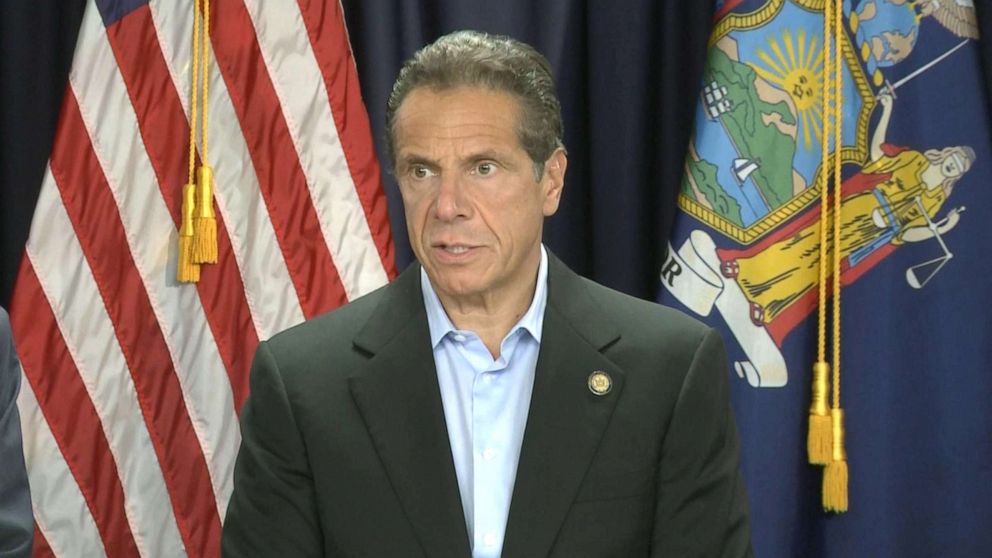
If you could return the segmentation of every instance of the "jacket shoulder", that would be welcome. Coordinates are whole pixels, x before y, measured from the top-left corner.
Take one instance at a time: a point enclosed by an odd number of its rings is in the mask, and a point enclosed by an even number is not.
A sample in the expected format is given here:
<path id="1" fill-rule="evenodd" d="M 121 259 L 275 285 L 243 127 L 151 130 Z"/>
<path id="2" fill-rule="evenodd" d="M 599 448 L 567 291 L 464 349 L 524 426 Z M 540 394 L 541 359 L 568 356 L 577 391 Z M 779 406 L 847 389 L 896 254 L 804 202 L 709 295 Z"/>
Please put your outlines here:
<path id="1" fill-rule="evenodd" d="M 381 302 L 389 285 L 385 285 L 344 305 L 314 317 L 280 332 L 267 341 L 272 350 L 299 348 L 300 344 L 308 346 L 312 343 L 329 341 L 333 338 L 347 337 L 349 341 L 366 323 Z"/>
<path id="2" fill-rule="evenodd" d="M 277 334 L 270 339 L 261 343 L 259 350 L 267 350 L 287 385 L 299 383 L 305 386 L 321 379 L 342 378 L 348 376 L 366 357 L 354 344 L 355 337 L 369 321 L 386 296 L 390 285 L 386 285 L 338 308 L 310 319 Z"/>
<path id="3" fill-rule="evenodd" d="M 700 321 L 676 309 L 630 296 L 583 279 L 588 296 L 604 318 L 619 334 L 619 339 L 604 350 L 604 354 L 628 373 L 629 377 L 638 378 L 637 385 L 648 391 L 652 391 L 647 385 L 652 385 L 664 392 L 678 392 L 693 363 L 704 357 L 722 361 L 721 369 L 729 372 L 722 343 L 718 341 L 715 345 L 707 345 L 706 338 L 713 336 L 720 337 L 713 329 Z"/>
<path id="4" fill-rule="evenodd" d="M 698 341 L 710 330 L 709 326 L 679 310 L 653 302 L 634 297 L 594 282 L 588 279 L 581 278 L 584 288 L 605 316 L 617 326 L 625 336 L 640 333 L 654 337 L 658 334 L 673 336 L 677 339 L 692 340 Z"/>

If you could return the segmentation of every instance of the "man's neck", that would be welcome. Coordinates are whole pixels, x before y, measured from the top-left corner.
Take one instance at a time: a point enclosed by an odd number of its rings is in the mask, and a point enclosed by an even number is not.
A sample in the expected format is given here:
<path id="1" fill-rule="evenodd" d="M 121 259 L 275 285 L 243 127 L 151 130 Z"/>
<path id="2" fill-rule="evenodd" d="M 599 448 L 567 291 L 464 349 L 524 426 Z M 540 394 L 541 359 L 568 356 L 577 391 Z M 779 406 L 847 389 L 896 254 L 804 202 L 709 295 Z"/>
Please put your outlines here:
<path id="1" fill-rule="evenodd" d="M 439 299 L 453 325 L 460 330 L 474 331 L 481 339 L 493 357 L 498 358 L 500 354 L 500 345 L 503 339 L 526 312 L 533 298 L 536 286 L 536 280 L 530 287 L 529 294 L 524 293 L 511 302 L 505 299 L 498 303 L 482 304 L 460 304 L 453 301 L 446 301 L 444 296 L 439 293 Z"/>
<path id="2" fill-rule="evenodd" d="M 529 281 L 505 286 L 507 287 L 471 297 L 451 297 L 434 288 L 442 307 L 456 329 L 476 332 L 494 358 L 499 358 L 501 342 L 527 311 L 534 300 L 541 259 L 539 250 L 537 259 L 528 274 Z"/>

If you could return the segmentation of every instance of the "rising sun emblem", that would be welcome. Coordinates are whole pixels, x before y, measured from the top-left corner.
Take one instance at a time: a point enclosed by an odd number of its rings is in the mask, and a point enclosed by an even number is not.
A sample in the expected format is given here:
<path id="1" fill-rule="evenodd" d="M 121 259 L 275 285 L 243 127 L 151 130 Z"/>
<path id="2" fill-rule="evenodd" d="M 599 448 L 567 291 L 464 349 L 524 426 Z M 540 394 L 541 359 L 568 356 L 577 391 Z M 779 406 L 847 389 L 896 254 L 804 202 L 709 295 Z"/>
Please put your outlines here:
<path id="1" fill-rule="evenodd" d="M 819 138 L 822 125 L 822 99 L 821 95 L 823 74 L 822 60 L 817 36 L 813 35 L 807 39 L 805 31 L 801 29 L 794 32 L 784 31 L 781 36 L 781 45 L 776 37 L 769 37 L 768 44 L 772 54 L 762 49 L 757 49 L 757 54 L 763 65 L 754 63 L 755 72 L 764 79 L 787 93 L 791 98 L 795 105 L 805 148 L 810 150 L 814 138 Z"/>

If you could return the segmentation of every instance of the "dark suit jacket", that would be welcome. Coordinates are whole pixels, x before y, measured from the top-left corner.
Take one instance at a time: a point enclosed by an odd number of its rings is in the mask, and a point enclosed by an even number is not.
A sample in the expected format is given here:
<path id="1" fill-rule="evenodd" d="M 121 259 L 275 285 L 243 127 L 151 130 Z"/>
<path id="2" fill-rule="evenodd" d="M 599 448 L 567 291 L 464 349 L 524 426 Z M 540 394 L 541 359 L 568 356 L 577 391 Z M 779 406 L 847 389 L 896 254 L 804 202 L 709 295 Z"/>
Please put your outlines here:
<path id="1" fill-rule="evenodd" d="M 552 256 L 549 260 L 549 292 L 533 392 L 511 504 L 502 557 L 742 556 L 751 553 L 747 505 L 739 467 L 739 444 L 729 405 L 726 361 L 719 334 L 678 312 L 623 295 L 577 276 Z M 468 557 L 470 550 L 437 381 L 417 266 L 412 266 L 392 284 L 346 306 L 280 334 L 259 346 L 251 374 L 251 395 L 241 414 L 243 439 L 234 474 L 235 486 L 223 529 L 224 556 Z M 605 370 L 614 382 L 608 395 L 594 395 L 587 385 L 590 373 Z"/>
<path id="2" fill-rule="evenodd" d="M 0 307 L 0 558 L 27 558 L 31 553 L 34 530 L 29 488 L 22 446 L 21 429 L 16 401 L 21 379 L 21 371 L 14 348 L 8 316 L 4 309 Z"/>

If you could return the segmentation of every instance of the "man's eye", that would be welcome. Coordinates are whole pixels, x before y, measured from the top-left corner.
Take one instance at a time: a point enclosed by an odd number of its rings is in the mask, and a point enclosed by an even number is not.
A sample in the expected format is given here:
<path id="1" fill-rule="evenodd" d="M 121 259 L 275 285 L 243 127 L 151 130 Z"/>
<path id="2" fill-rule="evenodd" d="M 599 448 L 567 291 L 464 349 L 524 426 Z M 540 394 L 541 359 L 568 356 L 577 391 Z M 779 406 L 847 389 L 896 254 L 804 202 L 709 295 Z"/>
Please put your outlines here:
<path id="1" fill-rule="evenodd" d="M 484 176 L 492 174 L 495 170 L 495 165 L 491 163 L 486 162 L 481 164 L 477 165 L 476 170 L 478 174 Z"/>
<path id="2" fill-rule="evenodd" d="M 413 167 L 411 173 L 414 178 L 421 179 L 429 177 L 431 175 L 430 171 L 427 167 L 421 166 Z"/>

